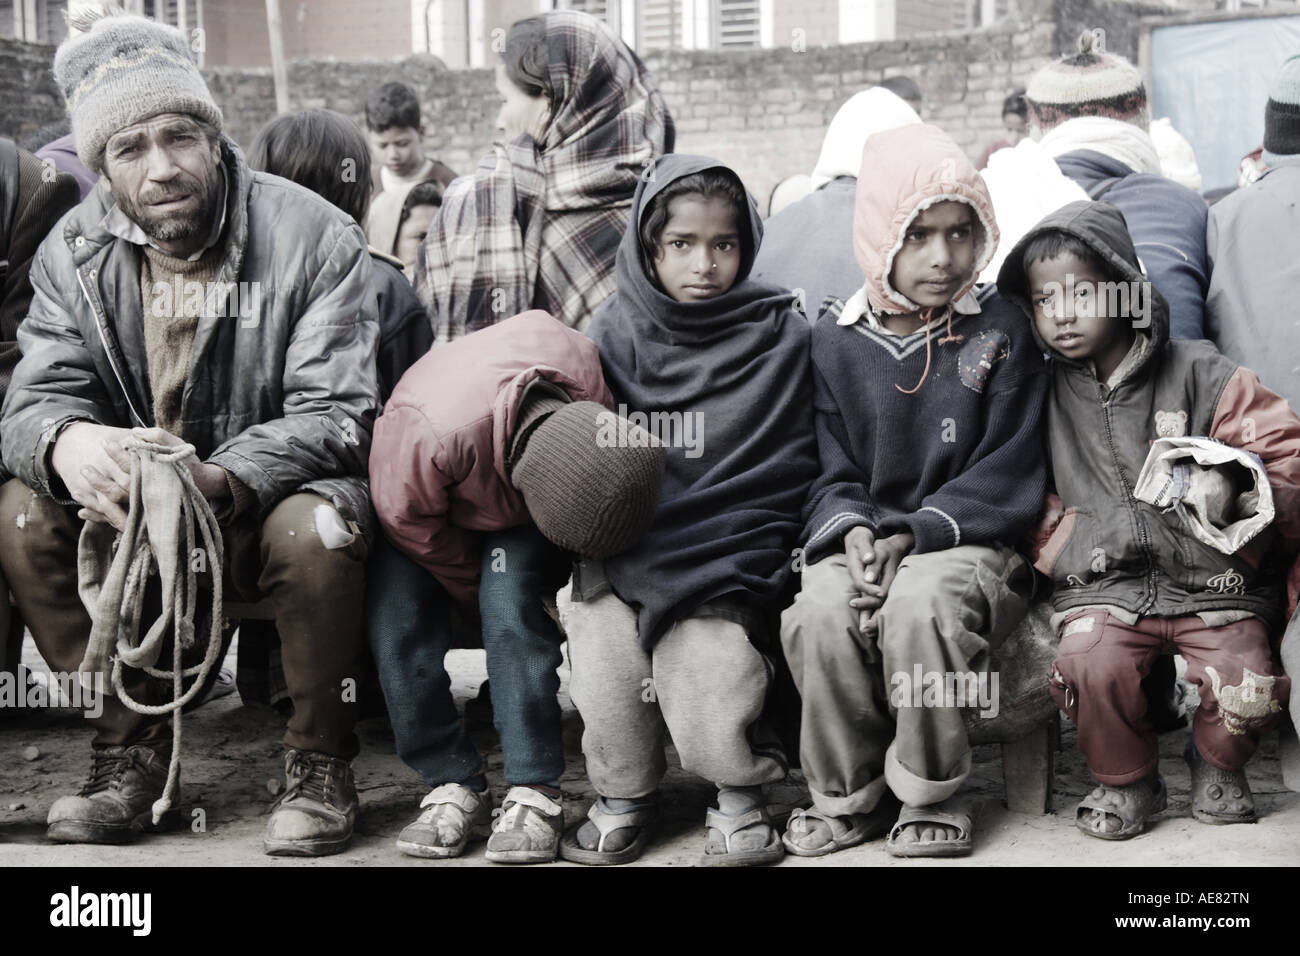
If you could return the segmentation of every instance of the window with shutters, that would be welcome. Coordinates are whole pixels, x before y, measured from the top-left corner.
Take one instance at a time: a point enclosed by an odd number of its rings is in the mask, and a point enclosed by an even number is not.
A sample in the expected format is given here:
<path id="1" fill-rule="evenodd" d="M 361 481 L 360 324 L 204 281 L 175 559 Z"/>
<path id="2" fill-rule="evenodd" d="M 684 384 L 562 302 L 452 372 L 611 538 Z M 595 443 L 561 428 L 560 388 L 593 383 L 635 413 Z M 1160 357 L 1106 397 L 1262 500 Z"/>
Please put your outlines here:
<path id="1" fill-rule="evenodd" d="M 67 36 L 66 14 L 68 6 L 67 0 L 7 0 L 0 3 L 0 36 L 44 44 L 58 44 Z"/>
<path id="2" fill-rule="evenodd" d="M 620 33 L 620 19 L 621 5 L 619 0 L 561 0 L 557 4 L 557 8 L 575 10 L 586 13 L 604 22 L 611 27 L 616 34 Z"/>
<path id="3" fill-rule="evenodd" d="M 643 53 L 655 50 L 675 49 L 682 45 L 682 10 L 680 0 L 638 0 L 637 7 L 636 45 L 638 52 Z"/>
<path id="4" fill-rule="evenodd" d="M 761 44 L 760 0 L 714 0 L 714 14 L 713 47 L 720 49 L 733 49 L 758 48 Z"/>

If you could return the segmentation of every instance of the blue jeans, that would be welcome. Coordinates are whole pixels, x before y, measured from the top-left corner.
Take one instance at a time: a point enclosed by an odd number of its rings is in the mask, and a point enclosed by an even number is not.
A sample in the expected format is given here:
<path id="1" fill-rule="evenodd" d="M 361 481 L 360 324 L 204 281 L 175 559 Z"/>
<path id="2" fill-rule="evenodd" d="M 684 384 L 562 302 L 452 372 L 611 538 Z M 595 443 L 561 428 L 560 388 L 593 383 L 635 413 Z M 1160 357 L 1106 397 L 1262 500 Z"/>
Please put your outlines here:
<path id="1" fill-rule="evenodd" d="M 381 533 L 369 557 L 365 609 L 365 627 L 394 733 L 398 756 L 422 776 L 430 788 L 449 782 L 463 783 L 484 770 L 484 763 L 468 736 L 454 704 L 444 658 L 451 645 L 450 598 L 434 577 L 394 547 Z"/>
<path id="2" fill-rule="evenodd" d="M 558 591 L 570 571 L 568 558 L 530 525 L 484 535 L 480 609 L 495 725 L 504 751 L 506 783 L 516 785 L 557 783 L 565 767 L 557 690 L 563 635 L 542 608 L 541 599 Z M 450 782 L 464 783 L 484 770 L 484 763 L 468 736 L 454 705 L 443 659 L 451 644 L 450 597 L 432 576 L 382 538 L 372 553 L 367 575 L 366 627 L 392 724 L 398 755 L 433 787 Z"/>
<path id="3" fill-rule="evenodd" d="M 511 785 L 546 784 L 557 785 L 564 769 L 561 713 L 557 697 L 564 635 L 543 608 L 542 597 L 554 597 L 570 575 L 571 562 L 567 554 L 544 538 L 534 525 L 529 524 L 485 535 L 479 601 L 494 720 L 503 747 L 505 779 Z"/>

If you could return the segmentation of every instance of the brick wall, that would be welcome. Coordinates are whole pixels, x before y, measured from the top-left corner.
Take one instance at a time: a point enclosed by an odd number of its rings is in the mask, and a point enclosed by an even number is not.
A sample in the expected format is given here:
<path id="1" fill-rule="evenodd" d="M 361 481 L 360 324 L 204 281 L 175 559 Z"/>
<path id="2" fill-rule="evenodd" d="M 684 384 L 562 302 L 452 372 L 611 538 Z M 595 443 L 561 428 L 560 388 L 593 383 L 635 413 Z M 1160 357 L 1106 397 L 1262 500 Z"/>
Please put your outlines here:
<path id="1" fill-rule="evenodd" d="M 1099 0 L 1060 0 L 1041 9 L 1034 23 L 1003 23 L 986 30 L 915 37 L 876 43 L 791 49 L 788 43 L 770 51 L 670 51 L 646 57 L 678 125 L 677 151 L 710 154 L 734 166 L 762 204 L 780 178 L 813 169 L 825 129 L 838 106 L 851 95 L 891 75 L 904 73 L 917 79 L 925 95 L 926 120 L 945 128 L 973 159 L 1000 133 L 1000 104 L 1009 91 L 1058 54 L 1064 36 L 1075 37 L 1084 26 L 1106 28 L 1109 47 L 1125 53 L 1138 42 L 1122 7 Z M 435 57 L 415 56 L 397 62 L 300 61 L 289 65 L 292 107 L 328 107 L 360 118 L 366 94 L 385 80 L 400 79 L 414 86 L 426 109 L 427 149 L 459 172 L 470 172 L 492 140 L 499 103 L 490 69 L 447 71 Z M 0 115 L 0 135 L 21 135 L 59 116 L 59 99 L 45 68 L 53 49 L 0 41 L 0 100 L 19 106 Z M 228 132 L 246 146 L 259 126 L 275 113 L 269 70 L 214 69 L 205 72 L 213 93 L 224 109 Z"/>
<path id="2" fill-rule="evenodd" d="M 0 38 L 0 103 L 4 104 L 0 111 L 0 134 L 17 140 L 43 126 L 61 120 L 64 114 L 62 97 L 49 71 L 55 47 L 23 43 L 10 39 Z"/>

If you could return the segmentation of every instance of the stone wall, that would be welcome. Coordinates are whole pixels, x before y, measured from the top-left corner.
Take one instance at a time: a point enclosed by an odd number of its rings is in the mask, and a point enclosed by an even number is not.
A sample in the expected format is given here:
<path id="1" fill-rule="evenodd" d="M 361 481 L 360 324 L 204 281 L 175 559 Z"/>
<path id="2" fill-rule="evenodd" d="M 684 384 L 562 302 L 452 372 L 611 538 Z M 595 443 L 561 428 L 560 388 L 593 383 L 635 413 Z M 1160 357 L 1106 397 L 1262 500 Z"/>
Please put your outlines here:
<path id="1" fill-rule="evenodd" d="M 50 71 L 54 47 L 24 43 L 10 39 L 0 38 L 0 105 L 0 135 L 18 140 L 42 127 L 63 118 L 63 100 Z"/>
<path id="2" fill-rule="evenodd" d="M 667 51 L 646 59 L 678 125 L 677 151 L 710 154 L 734 166 L 765 209 L 767 194 L 782 177 L 812 170 L 826 127 L 839 105 L 852 94 L 897 73 L 913 76 L 925 94 L 925 119 L 946 129 L 973 159 L 1000 133 L 1000 104 L 1008 92 L 1073 43 L 1083 27 L 1106 29 L 1108 48 L 1136 57 L 1136 16 L 1163 8 L 1102 0 L 1020 0 L 1021 22 L 1006 22 L 975 32 L 935 34 L 877 43 L 802 47 L 797 38 L 789 47 L 750 51 Z M 449 71 L 436 58 L 421 54 L 401 61 L 297 61 L 289 67 L 292 107 L 327 107 L 360 118 L 366 93 L 388 79 L 401 79 L 416 88 L 426 109 L 427 149 L 460 173 L 470 172 L 492 140 L 499 102 L 491 69 Z M 18 105 L 0 118 L 0 135 L 21 135 L 59 116 L 59 98 L 46 69 L 54 50 L 0 40 L 0 100 Z M 275 113 L 270 71 L 254 69 L 212 69 L 205 74 L 225 114 L 229 133 L 246 146 L 259 126 Z"/>

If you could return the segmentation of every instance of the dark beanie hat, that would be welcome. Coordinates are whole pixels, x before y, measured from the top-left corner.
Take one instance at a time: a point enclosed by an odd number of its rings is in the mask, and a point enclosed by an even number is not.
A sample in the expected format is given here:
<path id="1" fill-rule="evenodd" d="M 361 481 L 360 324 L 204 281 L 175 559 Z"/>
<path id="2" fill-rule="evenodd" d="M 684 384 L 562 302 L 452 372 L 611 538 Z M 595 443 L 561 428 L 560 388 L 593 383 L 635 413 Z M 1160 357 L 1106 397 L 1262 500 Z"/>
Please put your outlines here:
<path id="1" fill-rule="evenodd" d="M 1284 62 L 1266 105 L 1262 160 L 1269 165 L 1275 165 L 1279 162 L 1300 153 L 1300 55 L 1294 55 Z"/>
<path id="2" fill-rule="evenodd" d="M 638 542 L 651 527 L 657 508 L 666 454 L 663 446 L 647 433 L 594 402 L 559 403 L 555 398 L 543 398 L 522 409 L 515 437 L 515 456 L 510 476 L 540 532 L 553 543 L 585 557 L 604 558 L 623 552 Z"/>

